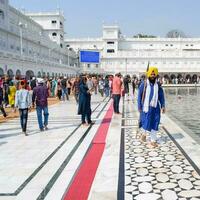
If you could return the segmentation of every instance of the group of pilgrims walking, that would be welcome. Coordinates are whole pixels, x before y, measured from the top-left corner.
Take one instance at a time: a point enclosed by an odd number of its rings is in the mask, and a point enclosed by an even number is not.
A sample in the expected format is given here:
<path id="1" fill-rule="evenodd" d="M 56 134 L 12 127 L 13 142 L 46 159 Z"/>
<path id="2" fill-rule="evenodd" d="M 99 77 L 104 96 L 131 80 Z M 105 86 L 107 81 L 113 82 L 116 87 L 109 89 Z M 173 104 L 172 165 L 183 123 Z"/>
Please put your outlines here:
<path id="1" fill-rule="evenodd" d="M 81 115 L 81 122 L 83 126 L 88 126 L 94 123 L 91 119 L 92 112 L 91 111 L 91 96 L 99 93 L 102 97 L 104 96 L 113 99 L 113 109 L 115 115 L 120 115 L 120 100 L 122 96 L 129 96 L 134 101 L 135 89 L 138 88 L 137 93 L 137 104 L 140 115 L 138 122 L 138 127 L 140 131 L 140 140 L 146 143 L 148 134 L 150 135 L 149 145 L 153 148 L 158 147 L 157 134 L 159 128 L 161 113 L 165 113 L 165 99 L 163 90 L 158 78 L 158 69 L 155 67 L 148 67 L 146 74 L 146 78 L 140 80 L 136 77 L 130 77 L 130 74 L 123 77 L 120 73 L 105 76 L 85 75 L 69 78 L 65 77 L 55 78 L 38 78 L 32 77 L 30 81 L 25 79 L 21 80 L 5 77 L 0 77 L 0 109 L 5 119 L 8 115 L 5 108 L 10 106 L 15 113 L 17 108 L 19 110 L 20 122 L 23 134 L 28 136 L 27 129 L 28 114 L 31 109 L 35 107 L 37 115 L 39 130 L 42 131 L 48 130 L 48 120 L 49 116 L 48 103 L 48 97 L 54 97 L 61 101 L 61 102 L 68 101 L 75 99 L 77 106 L 77 114 Z M 130 92 L 129 86 L 133 86 Z"/>

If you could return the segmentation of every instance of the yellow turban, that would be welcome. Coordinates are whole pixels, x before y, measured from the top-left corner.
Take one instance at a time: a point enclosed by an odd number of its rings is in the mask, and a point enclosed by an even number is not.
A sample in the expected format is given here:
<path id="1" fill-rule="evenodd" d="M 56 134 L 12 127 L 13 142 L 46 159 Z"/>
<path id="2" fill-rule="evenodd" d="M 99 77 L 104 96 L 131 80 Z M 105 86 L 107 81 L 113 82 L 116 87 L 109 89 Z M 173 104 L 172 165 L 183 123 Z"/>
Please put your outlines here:
<path id="1" fill-rule="evenodd" d="M 152 66 L 151 68 L 150 66 L 147 72 L 147 74 L 146 72 L 148 79 L 151 75 L 153 71 L 157 77 L 158 75 L 158 68 Z"/>

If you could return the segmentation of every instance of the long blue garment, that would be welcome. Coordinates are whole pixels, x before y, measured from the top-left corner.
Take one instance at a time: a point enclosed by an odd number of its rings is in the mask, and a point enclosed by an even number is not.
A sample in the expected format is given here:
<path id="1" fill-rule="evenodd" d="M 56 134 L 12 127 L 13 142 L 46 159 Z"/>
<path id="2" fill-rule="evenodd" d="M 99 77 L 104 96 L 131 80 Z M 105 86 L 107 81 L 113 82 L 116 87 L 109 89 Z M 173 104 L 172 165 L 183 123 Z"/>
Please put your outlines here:
<path id="1" fill-rule="evenodd" d="M 158 129 L 160 121 L 160 114 L 161 108 L 165 107 L 165 101 L 164 94 L 163 90 L 161 86 L 159 86 L 158 93 L 158 102 L 156 108 L 149 106 L 149 110 L 147 113 L 143 112 L 143 106 L 142 97 L 145 83 L 143 82 L 142 82 L 139 88 L 138 93 L 138 110 L 142 110 L 142 112 L 140 114 L 140 124 L 139 126 L 143 128 L 145 131 L 149 131 L 150 132 L 152 130 L 158 131 Z M 154 90 L 154 86 L 151 82 L 150 85 L 150 93 L 149 104 L 150 106 L 150 102 L 153 96 Z"/>
<path id="2" fill-rule="evenodd" d="M 79 86 L 79 101 L 78 114 L 90 114 L 91 112 L 91 107 L 90 103 L 91 105 L 90 100 L 91 102 L 90 98 L 91 100 L 90 94 L 87 93 L 88 89 L 87 85 L 82 82 L 81 82 Z"/>

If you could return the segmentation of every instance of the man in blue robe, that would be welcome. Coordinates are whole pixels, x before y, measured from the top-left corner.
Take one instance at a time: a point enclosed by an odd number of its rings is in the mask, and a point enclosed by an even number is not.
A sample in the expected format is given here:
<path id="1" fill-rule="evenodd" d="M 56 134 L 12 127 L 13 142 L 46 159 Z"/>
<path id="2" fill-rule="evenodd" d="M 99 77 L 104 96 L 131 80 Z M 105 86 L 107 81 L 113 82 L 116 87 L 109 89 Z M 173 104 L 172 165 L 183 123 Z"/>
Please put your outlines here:
<path id="1" fill-rule="evenodd" d="M 165 113 L 165 99 L 163 90 L 160 84 L 157 80 L 158 74 L 158 69 L 155 67 L 149 67 L 148 71 L 147 72 L 147 79 L 141 83 L 141 84 L 138 91 L 138 109 L 140 113 L 140 125 L 143 131 L 142 135 L 141 136 L 141 141 L 145 143 L 147 134 L 148 132 L 150 135 L 150 144 L 153 148 L 158 146 L 157 141 L 157 133 L 160 121 L 160 112 Z"/>

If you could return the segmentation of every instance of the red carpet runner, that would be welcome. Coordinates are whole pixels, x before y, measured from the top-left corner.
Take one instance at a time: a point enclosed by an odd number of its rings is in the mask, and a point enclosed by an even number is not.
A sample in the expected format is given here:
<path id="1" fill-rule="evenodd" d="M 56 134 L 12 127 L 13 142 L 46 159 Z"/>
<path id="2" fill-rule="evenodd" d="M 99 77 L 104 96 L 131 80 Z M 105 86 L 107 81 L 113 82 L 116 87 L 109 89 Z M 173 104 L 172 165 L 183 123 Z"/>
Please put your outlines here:
<path id="1" fill-rule="evenodd" d="M 113 108 L 112 104 L 111 104 L 99 128 L 98 129 L 96 134 L 92 142 L 91 148 L 90 148 L 83 161 L 79 169 L 64 198 L 64 200 L 87 200 L 93 181 L 100 161 L 103 153 L 104 151 L 106 138 L 109 127 L 112 117 L 113 112 Z"/>

